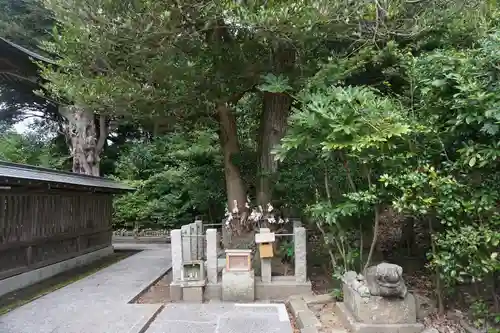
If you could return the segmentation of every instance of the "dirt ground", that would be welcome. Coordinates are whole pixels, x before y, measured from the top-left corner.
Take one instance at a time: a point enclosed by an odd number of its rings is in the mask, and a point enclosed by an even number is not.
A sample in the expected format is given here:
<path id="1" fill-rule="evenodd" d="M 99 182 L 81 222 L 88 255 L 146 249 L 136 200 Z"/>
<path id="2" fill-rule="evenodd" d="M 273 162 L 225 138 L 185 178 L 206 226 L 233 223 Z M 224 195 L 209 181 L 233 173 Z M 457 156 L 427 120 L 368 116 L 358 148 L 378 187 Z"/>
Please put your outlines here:
<path id="1" fill-rule="evenodd" d="M 136 303 L 143 304 L 155 304 L 166 303 L 171 302 L 170 291 L 170 284 L 172 281 L 172 271 L 170 271 L 149 288 L 141 295 L 140 295 L 136 301 Z"/>
<path id="2" fill-rule="evenodd" d="M 39 283 L 12 292 L 0 297 L 0 316 L 36 299 L 41 297 L 63 287 L 92 274 L 98 271 L 130 256 L 138 251 L 116 251 L 111 255 L 87 265 L 72 269 L 54 276 Z"/>
<path id="3" fill-rule="evenodd" d="M 338 330 L 345 330 L 345 329 L 334 312 L 335 302 L 331 302 L 324 304 L 313 304 L 309 305 L 310 310 L 313 312 L 320 321 L 322 325 L 322 328 L 318 329 L 318 333 L 330 333 L 334 332 Z"/>

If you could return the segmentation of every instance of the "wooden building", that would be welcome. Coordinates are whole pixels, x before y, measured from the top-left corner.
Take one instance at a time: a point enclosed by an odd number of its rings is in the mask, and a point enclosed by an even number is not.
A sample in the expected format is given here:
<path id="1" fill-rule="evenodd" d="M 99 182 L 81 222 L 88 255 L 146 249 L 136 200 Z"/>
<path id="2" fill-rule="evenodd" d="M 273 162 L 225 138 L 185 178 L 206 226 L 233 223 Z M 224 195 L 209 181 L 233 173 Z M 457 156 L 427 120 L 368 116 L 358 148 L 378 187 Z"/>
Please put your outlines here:
<path id="1" fill-rule="evenodd" d="M 20 280 L 28 281 L 15 288 L 16 283 L 2 286 L 3 281 L 37 270 L 105 249 L 109 249 L 108 254 L 112 252 L 111 242 L 112 232 L 112 199 L 114 194 L 130 191 L 132 188 L 108 179 L 52 170 L 43 168 L 0 162 L 0 295 L 35 282 L 36 277 L 29 277 Z M 62 270 L 56 268 L 37 275 L 43 278 L 56 274 Z M 65 268 L 71 268 L 77 265 L 67 264 Z"/>

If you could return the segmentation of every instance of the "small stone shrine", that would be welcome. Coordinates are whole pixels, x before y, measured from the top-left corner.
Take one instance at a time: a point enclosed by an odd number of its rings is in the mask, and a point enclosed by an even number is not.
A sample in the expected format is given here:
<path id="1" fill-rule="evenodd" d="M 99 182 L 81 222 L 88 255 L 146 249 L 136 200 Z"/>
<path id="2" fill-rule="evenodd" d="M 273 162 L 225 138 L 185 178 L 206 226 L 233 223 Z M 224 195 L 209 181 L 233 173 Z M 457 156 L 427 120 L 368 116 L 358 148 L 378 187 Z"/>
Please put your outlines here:
<path id="1" fill-rule="evenodd" d="M 182 281 L 205 281 L 205 268 L 204 261 L 200 260 L 195 260 L 193 261 L 188 261 L 183 263 L 181 277 Z"/>
<path id="2" fill-rule="evenodd" d="M 294 274 L 286 276 L 272 276 L 273 243 L 277 236 L 266 228 L 261 228 L 254 238 L 259 250 L 254 253 L 260 257 L 261 265 L 261 276 L 255 276 L 255 272 L 252 266 L 254 251 L 250 249 L 227 249 L 223 251 L 220 247 L 219 234 L 216 229 L 208 229 L 204 232 L 202 221 L 196 221 L 170 232 L 172 259 L 172 281 L 170 285 L 170 296 L 173 301 L 199 302 L 217 300 L 233 302 L 252 302 L 256 300 L 286 300 L 290 295 L 310 293 L 311 289 L 311 283 L 307 278 L 307 240 L 305 228 L 295 221 L 293 231 L 294 257 Z M 225 258 L 219 258 L 225 253 Z"/>
<path id="3" fill-rule="evenodd" d="M 402 276 L 402 266 L 386 263 L 381 264 L 367 268 L 364 276 L 353 271 L 347 272 L 343 278 L 343 288 L 344 302 L 336 304 L 336 310 L 344 325 L 353 332 L 368 333 L 419 333 L 424 329 L 423 325 L 417 322 L 417 312 L 415 298 L 408 291 Z"/>

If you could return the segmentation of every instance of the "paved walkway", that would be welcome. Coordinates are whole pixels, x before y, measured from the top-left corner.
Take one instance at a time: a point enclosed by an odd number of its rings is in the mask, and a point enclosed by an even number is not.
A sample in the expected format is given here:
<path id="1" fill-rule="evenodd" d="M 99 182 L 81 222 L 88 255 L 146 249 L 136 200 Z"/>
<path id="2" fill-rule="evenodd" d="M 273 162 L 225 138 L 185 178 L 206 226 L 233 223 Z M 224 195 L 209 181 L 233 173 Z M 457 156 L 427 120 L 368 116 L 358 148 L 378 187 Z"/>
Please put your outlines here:
<path id="1" fill-rule="evenodd" d="M 171 255 L 170 246 L 165 244 L 130 245 L 126 244 L 121 244 L 115 248 L 141 248 L 146 249 L 85 278 L 33 301 L 0 317 L 0 333 L 138 333 L 161 307 L 161 304 L 144 305 L 140 304 L 128 304 L 133 298 L 165 273 L 171 266 Z"/>
<path id="2" fill-rule="evenodd" d="M 166 305 L 146 331 L 146 333 L 292 333 L 292 330 L 287 311 L 284 304 L 242 304 L 220 303 L 194 304 L 184 304 L 178 303 Z"/>
<path id="3" fill-rule="evenodd" d="M 94 274 L 55 291 L 0 317 L 0 333 L 185 333 L 293 333 L 286 309 L 283 304 L 242 304 L 220 303 L 195 304 L 177 303 L 166 304 L 162 310 L 163 304 L 127 304 L 167 271 L 171 267 L 170 246 L 166 244 L 117 244 L 115 248 L 145 250 L 110 266 Z M 143 329 L 153 320 L 145 332 Z"/>

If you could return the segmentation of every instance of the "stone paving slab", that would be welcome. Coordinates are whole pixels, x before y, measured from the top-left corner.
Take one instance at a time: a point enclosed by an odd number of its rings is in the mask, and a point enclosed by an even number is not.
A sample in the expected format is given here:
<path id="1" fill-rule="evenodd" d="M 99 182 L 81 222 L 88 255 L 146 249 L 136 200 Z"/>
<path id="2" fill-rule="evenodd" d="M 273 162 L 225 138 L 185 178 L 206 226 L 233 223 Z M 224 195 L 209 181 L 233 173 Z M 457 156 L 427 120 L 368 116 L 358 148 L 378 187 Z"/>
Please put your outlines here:
<path id="1" fill-rule="evenodd" d="M 145 244 L 140 248 L 144 250 L 99 271 L 85 278 L 33 301 L 0 317 L 0 333 L 129 333 L 138 332 L 162 306 L 158 304 L 154 305 L 128 304 L 134 297 L 163 275 L 171 266 L 171 257 L 170 245 L 164 244 Z M 123 249 L 137 249 L 137 244 L 120 244 L 114 248 Z"/>
<path id="2" fill-rule="evenodd" d="M 242 304 L 228 303 L 182 304 L 169 304 L 161 311 L 147 330 L 146 333 L 213 333 L 293 333 L 292 328 L 284 304 Z"/>

